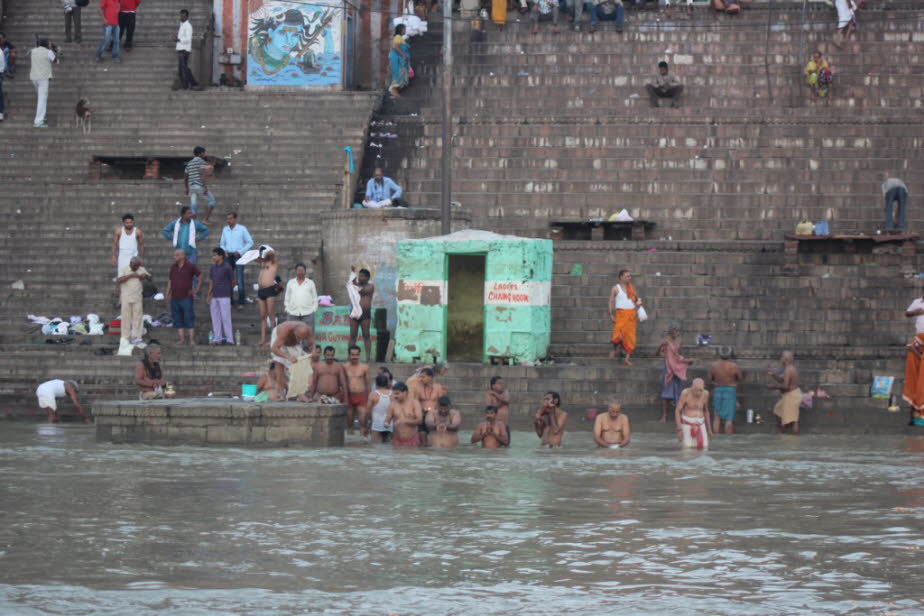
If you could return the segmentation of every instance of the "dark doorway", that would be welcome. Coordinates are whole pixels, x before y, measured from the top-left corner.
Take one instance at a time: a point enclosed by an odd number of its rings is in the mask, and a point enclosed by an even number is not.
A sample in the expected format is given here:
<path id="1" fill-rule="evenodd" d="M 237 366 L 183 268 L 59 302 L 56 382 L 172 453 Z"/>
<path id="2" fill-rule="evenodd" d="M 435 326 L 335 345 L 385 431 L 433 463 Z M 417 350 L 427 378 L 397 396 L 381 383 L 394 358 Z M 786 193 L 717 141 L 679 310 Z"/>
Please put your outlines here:
<path id="1" fill-rule="evenodd" d="M 447 359 L 451 361 L 483 361 L 484 315 L 485 255 L 449 255 L 447 330 Z"/>

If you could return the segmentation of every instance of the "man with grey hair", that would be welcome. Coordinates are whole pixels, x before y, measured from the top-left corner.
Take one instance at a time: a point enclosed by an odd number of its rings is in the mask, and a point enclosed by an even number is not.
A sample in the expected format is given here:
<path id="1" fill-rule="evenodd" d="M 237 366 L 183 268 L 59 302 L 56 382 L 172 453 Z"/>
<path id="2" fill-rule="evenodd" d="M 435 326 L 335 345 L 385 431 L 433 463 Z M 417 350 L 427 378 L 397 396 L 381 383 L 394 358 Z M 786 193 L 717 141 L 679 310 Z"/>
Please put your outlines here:
<path id="1" fill-rule="evenodd" d="M 906 205 L 908 194 L 907 187 L 901 179 L 890 177 L 886 174 L 883 174 L 883 183 L 881 187 L 885 200 L 885 206 L 884 210 L 885 218 L 885 232 L 899 231 L 903 231 L 905 227 L 906 211 Z M 898 203 L 897 212 L 893 212 L 893 203 Z"/>
<path id="2" fill-rule="evenodd" d="M 782 371 L 768 370 L 768 375 L 775 380 L 776 384 L 767 385 L 768 389 L 778 389 L 781 393 L 781 398 L 774 407 L 773 412 L 778 418 L 780 431 L 785 432 L 786 426 L 791 426 L 791 432 L 794 436 L 799 434 L 799 421 L 802 393 L 799 384 L 799 376 L 794 364 L 794 357 L 792 351 L 784 351 L 781 356 Z"/>
<path id="3" fill-rule="evenodd" d="M 120 290 L 121 316 L 121 337 L 126 339 L 132 344 L 138 344 L 142 342 L 142 314 L 143 310 L 142 303 L 143 281 L 152 279 L 150 273 L 143 267 L 140 257 L 135 256 L 130 259 L 129 264 L 119 271 L 117 280 Z"/>
<path id="4" fill-rule="evenodd" d="M 724 432 L 728 435 L 733 434 L 733 422 L 737 404 L 737 387 L 744 379 L 744 375 L 735 362 L 731 361 L 732 349 L 728 346 L 722 346 L 719 350 L 720 359 L 711 365 L 708 374 L 708 380 L 714 384 L 713 397 L 713 434 L 719 434 L 720 420 L 724 422 Z"/>
<path id="5" fill-rule="evenodd" d="M 57 423 L 59 419 L 57 411 L 57 398 L 62 398 L 66 396 L 72 401 L 78 413 L 85 423 L 92 423 L 92 419 L 86 415 L 79 402 L 77 395 L 78 388 L 76 381 L 68 380 L 54 379 L 42 383 L 37 387 L 36 392 L 39 407 L 47 413 L 49 423 Z"/>

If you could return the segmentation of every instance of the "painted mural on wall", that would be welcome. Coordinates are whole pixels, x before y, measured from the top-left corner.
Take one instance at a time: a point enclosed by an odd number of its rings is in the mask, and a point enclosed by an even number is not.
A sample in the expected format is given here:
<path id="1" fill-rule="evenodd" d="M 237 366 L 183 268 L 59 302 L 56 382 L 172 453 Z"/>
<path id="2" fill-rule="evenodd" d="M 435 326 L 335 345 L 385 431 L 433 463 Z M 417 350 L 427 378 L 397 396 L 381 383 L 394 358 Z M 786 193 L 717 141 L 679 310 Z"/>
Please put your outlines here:
<path id="1" fill-rule="evenodd" d="M 341 11 L 327 6 L 315 6 L 291 2 L 270 1 L 251 13 L 249 19 L 247 78 L 250 85 L 307 86 L 319 86 L 340 85 L 342 68 L 341 31 L 342 24 Z"/>

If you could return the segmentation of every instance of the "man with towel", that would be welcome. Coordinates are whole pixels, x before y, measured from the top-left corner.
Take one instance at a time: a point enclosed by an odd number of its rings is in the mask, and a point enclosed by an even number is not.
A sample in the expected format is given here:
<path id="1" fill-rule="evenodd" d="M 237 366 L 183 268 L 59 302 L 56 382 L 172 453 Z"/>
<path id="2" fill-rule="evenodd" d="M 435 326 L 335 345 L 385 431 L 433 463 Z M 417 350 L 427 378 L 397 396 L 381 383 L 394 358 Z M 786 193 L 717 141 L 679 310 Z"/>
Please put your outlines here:
<path id="1" fill-rule="evenodd" d="M 781 357 L 782 369 L 781 373 L 769 369 L 767 374 L 775 380 L 777 384 L 767 385 L 768 389 L 778 389 L 782 394 L 781 398 L 774 407 L 773 412 L 779 419 L 780 432 L 785 432 L 786 426 L 791 426 L 791 432 L 794 436 L 799 434 L 799 426 L 800 406 L 803 394 L 799 386 L 799 380 L 798 373 L 793 363 L 794 357 L 792 351 L 784 351 Z"/>
<path id="2" fill-rule="evenodd" d="M 704 450 L 708 449 L 711 426 L 709 419 L 708 403 L 709 393 L 705 388 L 703 379 L 698 378 L 693 380 L 692 386 L 683 390 L 675 410 L 675 419 L 678 436 L 683 448 Z"/>
<path id="3" fill-rule="evenodd" d="M 194 219 L 194 213 L 189 206 L 183 206 L 180 211 L 180 217 L 166 225 L 162 230 L 162 236 L 169 241 L 171 241 L 174 248 L 183 250 L 189 263 L 197 265 L 198 259 L 197 244 L 209 236 L 209 228 Z"/>
<path id="4" fill-rule="evenodd" d="M 720 433 L 720 420 L 724 422 L 724 432 L 728 435 L 733 434 L 733 422 L 737 404 L 737 385 L 744 380 L 744 375 L 736 363 L 730 360 L 732 349 L 728 346 L 722 346 L 719 350 L 719 361 L 714 362 L 708 371 L 708 378 L 715 386 L 713 392 L 713 407 L 714 411 L 713 424 L 713 434 Z"/>
<path id="5" fill-rule="evenodd" d="M 305 394 L 309 387 L 312 373 L 312 363 L 309 356 L 304 347 L 310 347 L 313 343 L 311 328 L 305 323 L 298 321 L 289 321 L 280 324 L 272 330 L 270 343 L 271 359 L 276 362 L 277 382 L 285 384 L 288 388 L 286 397 L 298 397 L 300 401 L 307 401 Z"/>
<path id="6" fill-rule="evenodd" d="M 365 357 L 366 362 L 370 362 L 371 344 L 370 330 L 372 302 L 376 286 L 370 282 L 371 274 L 368 269 L 360 269 L 357 274 L 354 270 L 351 274 L 347 287 L 351 305 L 349 346 L 356 344 L 359 329 L 361 326 L 364 343 Z"/>

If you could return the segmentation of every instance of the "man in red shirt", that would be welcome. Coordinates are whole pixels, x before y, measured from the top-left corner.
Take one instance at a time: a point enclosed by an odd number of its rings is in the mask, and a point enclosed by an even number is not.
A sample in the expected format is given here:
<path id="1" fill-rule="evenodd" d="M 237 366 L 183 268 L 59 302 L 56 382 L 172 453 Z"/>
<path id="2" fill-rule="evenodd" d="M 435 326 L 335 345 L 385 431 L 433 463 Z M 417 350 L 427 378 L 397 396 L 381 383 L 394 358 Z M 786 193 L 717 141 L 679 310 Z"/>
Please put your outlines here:
<path id="1" fill-rule="evenodd" d="M 120 30 L 120 38 L 125 36 L 124 50 L 129 53 L 133 47 L 133 39 L 135 28 L 135 23 L 136 11 L 143 0 L 119 0 L 120 7 L 118 17 L 118 23 Z"/>
<path id="2" fill-rule="evenodd" d="M 102 62 L 102 55 L 111 42 L 112 48 L 111 57 L 114 62 L 121 62 L 119 55 L 119 43 L 120 39 L 119 22 L 119 0 L 100 0 L 99 11 L 103 24 L 103 38 L 97 50 L 95 58 L 97 62 Z"/>
<path id="3" fill-rule="evenodd" d="M 184 344 L 185 340 L 184 332 L 188 332 L 188 344 L 195 345 L 194 337 L 195 317 L 193 306 L 194 296 L 198 293 L 201 282 L 201 273 L 197 266 L 187 261 L 185 252 L 181 249 L 177 249 L 174 254 L 175 263 L 170 267 L 168 284 L 165 294 L 165 298 L 171 306 L 173 325 L 177 330 L 180 344 Z"/>

